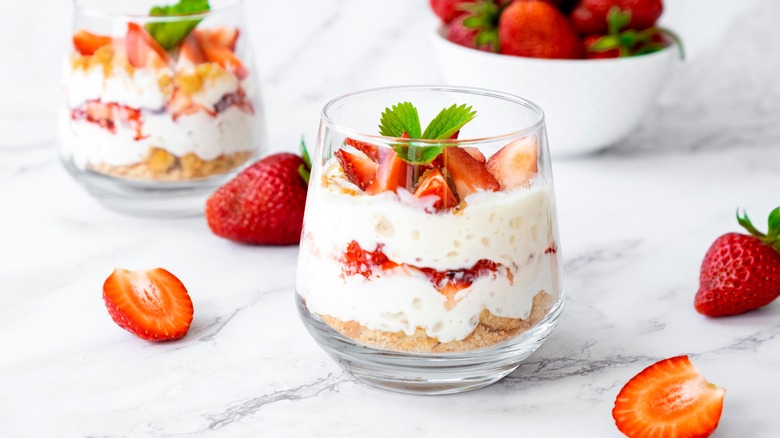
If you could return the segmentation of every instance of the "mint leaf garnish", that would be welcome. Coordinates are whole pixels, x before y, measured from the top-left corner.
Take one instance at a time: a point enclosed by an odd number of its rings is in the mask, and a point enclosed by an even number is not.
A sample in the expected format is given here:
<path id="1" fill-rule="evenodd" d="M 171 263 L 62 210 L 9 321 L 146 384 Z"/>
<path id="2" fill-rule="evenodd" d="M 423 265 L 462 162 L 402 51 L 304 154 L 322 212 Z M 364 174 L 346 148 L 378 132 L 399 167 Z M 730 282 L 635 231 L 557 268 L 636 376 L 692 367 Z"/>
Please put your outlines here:
<path id="1" fill-rule="evenodd" d="M 402 137 L 405 132 L 411 138 L 420 138 L 421 134 L 421 127 L 417 109 L 409 102 L 402 102 L 395 105 L 391 108 L 386 108 L 382 114 L 379 127 L 381 135 L 391 137 Z"/>
<path id="2" fill-rule="evenodd" d="M 464 104 L 459 106 L 454 104 L 450 107 L 442 110 L 430 123 L 421 137 L 427 139 L 448 139 L 470 121 L 474 119 L 476 112 L 472 111 L 472 107 Z"/>
<path id="3" fill-rule="evenodd" d="M 410 102 L 402 102 L 384 110 L 382 114 L 379 128 L 382 136 L 401 138 L 406 133 L 409 139 L 443 140 L 449 139 L 466 124 L 472 120 L 476 115 L 471 106 L 461 105 L 454 105 L 441 111 L 430 123 L 423 134 L 421 128 L 418 111 Z M 393 145 L 392 147 L 399 157 L 408 163 L 418 165 L 431 163 L 442 151 L 445 145 L 441 144 L 425 144 L 415 145 L 412 141 Z"/>
<path id="4" fill-rule="evenodd" d="M 170 50 L 184 40 L 195 27 L 202 21 L 198 19 L 196 20 L 187 20 L 167 22 L 151 22 L 146 24 L 145 27 L 150 34 L 165 50 Z M 208 0 L 180 0 L 175 5 L 163 6 L 155 6 L 150 10 L 149 15 L 159 17 L 199 14 L 210 10 L 210 6 Z"/>

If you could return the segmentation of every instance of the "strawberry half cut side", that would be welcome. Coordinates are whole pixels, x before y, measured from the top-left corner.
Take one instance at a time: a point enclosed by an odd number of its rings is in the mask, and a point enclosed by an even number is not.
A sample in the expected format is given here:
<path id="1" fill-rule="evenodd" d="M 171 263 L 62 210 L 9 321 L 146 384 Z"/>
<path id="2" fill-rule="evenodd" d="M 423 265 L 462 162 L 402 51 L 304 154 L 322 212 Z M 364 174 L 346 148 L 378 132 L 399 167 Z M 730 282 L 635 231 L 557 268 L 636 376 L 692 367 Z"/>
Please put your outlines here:
<path id="1" fill-rule="evenodd" d="M 133 67 L 138 68 L 161 69 L 169 65 L 170 61 L 170 56 L 146 30 L 144 27 L 135 23 L 128 23 L 128 28 L 125 43 L 128 60 Z"/>
<path id="2" fill-rule="evenodd" d="M 429 196 L 434 196 L 439 199 L 432 206 L 438 210 L 447 209 L 455 206 L 459 203 L 451 190 L 444 176 L 438 168 L 433 168 L 425 171 L 422 175 L 413 194 L 418 198 Z"/>
<path id="3" fill-rule="evenodd" d="M 658 437 L 677 438 L 707 437 L 716 429 L 721 416 L 725 390 L 707 382 L 686 356 L 678 356 L 657 362 L 644 370 L 629 381 L 622 389 L 616 399 L 612 414 L 618 428 L 625 435 L 632 438 Z"/>
<path id="4" fill-rule="evenodd" d="M 453 180 L 457 193 L 461 200 L 467 196 L 479 190 L 496 191 L 500 190 L 500 184 L 486 168 L 486 167 L 475 158 L 467 151 L 462 148 L 456 147 L 445 147 L 443 151 L 443 159 L 444 165 L 449 175 Z"/>
<path id="5" fill-rule="evenodd" d="M 505 146 L 488 159 L 485 167 L 495 178 L 500 184 L 502 190 L 511 189 L 525 185 L 536 175 L 538 168 L 538 148 L 534 137 L 528 137 L 515 140 Z"/>
<path id="6" fill-rule="evenodd" d="M 367 158 L 340 149 L 333 153 L 341 166 L 348 180 L 359 187 L 363 191 L 375 180 L 379 165 Z"/>
<path id="7" fill-rule="evenodd" d="M 193 317 L 193 309 L 192 302 L 185 287 L 179 279 L 165 269 L 159 268 L 143 271 L 132 271 L 116 268 L 103 284 L 103 297 L 110 316 L 117 325 L 143 339 L 156 342 L 179 339 L 187 333 Z"/>

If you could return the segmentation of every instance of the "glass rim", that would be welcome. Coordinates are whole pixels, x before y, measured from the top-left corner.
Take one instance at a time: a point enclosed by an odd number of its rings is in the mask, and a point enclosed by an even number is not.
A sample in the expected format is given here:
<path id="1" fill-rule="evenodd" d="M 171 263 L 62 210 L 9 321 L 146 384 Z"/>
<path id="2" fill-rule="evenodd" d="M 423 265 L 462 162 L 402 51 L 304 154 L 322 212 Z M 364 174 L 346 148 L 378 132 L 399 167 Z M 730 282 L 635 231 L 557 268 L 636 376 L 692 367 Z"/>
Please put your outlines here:
<path id="1" fill-rule="evenodd" d="M 211 7 L 208 11 L 199 13 L 189 14 L 178 14 L 163 16 L 153 16 L 146 13 L 134 13 L 106 10 L 98 6 L 84 5 L 89 0 L 71 0 L 75 11 L 83 15 L 95 18 L 100 18 L 113 19 L 122 18 L 147 22 L 173 22 L 185 20 L 202 19 L 214 13 L 235 8 L 243 4 L 243 0 L 226 0 L 216 7 Z"/>
<path id="2" fill-rule="evenodd" d="M 345 134 L 349 137 L 366 138 L 388 143 L 438 144 L 444 143 L 462 145 L 473 144 L 506 139 L 512 139 L 526 136 L 540 129 L 544 124 L 545 120 L 544 111 L 536 104 L 529 100 L 510 93 L 483 88 L 472 87 L 429 85 L 396 85 L 366 89 L 345 94 L 330 100 L 323 108 L 321 112 L 322 120 L 328 128 Z M 357 97 L 391 91 L 428 91 L 458 93 L 476 95 L 499 99 L 520 105 L 532 111 L 536 117 L 534 121 L 518 130 L 487 137 L 459 139 L 434 140 L 430 139 L 415 139 L 384 136 L 380 134 L 367 133 L 348 127 L 336 122 L 329 112 L 335 106 L 346 101 Z"/>

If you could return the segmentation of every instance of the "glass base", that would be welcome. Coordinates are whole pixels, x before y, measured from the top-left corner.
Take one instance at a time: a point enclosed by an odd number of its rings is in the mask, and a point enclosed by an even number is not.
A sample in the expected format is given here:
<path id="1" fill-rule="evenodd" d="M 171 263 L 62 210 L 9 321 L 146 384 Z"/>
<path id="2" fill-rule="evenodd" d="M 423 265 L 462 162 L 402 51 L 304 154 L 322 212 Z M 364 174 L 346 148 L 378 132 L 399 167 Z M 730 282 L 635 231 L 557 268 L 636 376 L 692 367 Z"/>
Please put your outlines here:
<path id="1" fill-rule="evenodd" d="M 242 166 L 232 172 L 200 180 L 176 182 L 167 182 L 128 179 L 109 176 L 90 170 L 79 169 L 67 159 L 62 159 L 63 163 L 71 175 L 93 196 L 104 206 L 111 210 L 126 214 L 150 217 L 189 217 L 203 215 L 207 198 L 220 186 L 226 182 L 242 169 Z"/>
<path id="2" fill-rule="evenodd" d="M 488 348 L 466 352 L 430 354 L 388 351 L 360 344 L 338 333 L 307 309 L 300 296 L 296 294 L 297 307 L 305 326 L 317 342 L 342 368 L 350 373 L 358 380 L 378 388 L 403 393 L 428 395 L 451 394 L 474 390 L 487 386 L 503 378 L 514 370 L 541 345 L 555 327 L 563 308 L 563 299 L 558 300 L 543 320 L 529 330 L 512 339 Z"/>

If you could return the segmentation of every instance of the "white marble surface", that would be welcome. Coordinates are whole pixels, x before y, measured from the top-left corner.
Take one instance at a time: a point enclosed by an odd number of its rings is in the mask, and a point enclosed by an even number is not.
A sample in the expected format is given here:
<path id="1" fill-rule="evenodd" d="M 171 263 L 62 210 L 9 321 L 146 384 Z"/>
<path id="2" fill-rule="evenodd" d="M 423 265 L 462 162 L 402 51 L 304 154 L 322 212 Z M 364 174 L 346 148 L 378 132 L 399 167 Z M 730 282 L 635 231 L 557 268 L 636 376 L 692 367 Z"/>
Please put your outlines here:
<path id="1" fill-rule="evenodd" d="M 736 229 L 734 211 L 739 205 L 760 219 L 779 203 L 780 149 L 780 4 L 773 0 L 743 2 L 668 0 L 668 18 L 690 42 L 691 60 L 679 70 L 645 124 L 626 142 L 595 156 L 554 163 L 564 255 L 568 303 L 559 327 L 537 353 L 501 383 L 472 393 L 435 398 L 399 395 L 356 384 L 315 345 L 298 319 L 293 300 L 296 249 L 241 247 L 212 236 L 203 219 L 152 220 L 121 216 L 102 209 L 68 176 L 56 159 L 54 121 L 60 53 L 68 38 L 70 4 L 62 1 L 5 2 L 0 24 L 5 49 L 0 69 L 0 361 L 0 436 L 374 436 L 378 437 L 527 435 L 607 437 L 619 436 L 609 412 L 622 383 L 657 359 L 687 353 L 708 379 L 728 389 L 718 437 L 777 437 L 780 426 L 776 401 L 780 383 L 780 302 L 741 317 L 713 320 L 697 315 L 692 306 L 702 254 L 718 234 Z M 301 131 L 313 142 L 321 105 L 335 95 L 369 86 L 440 81 L 426 37 L 434 22 L 422 1 L 311 0 L 273 3 L 250 0 L 248 8 L 261 68 L 273 150 L 293 150 Z M 142 268 L 160 265 L 176 273 L 189 287 L 196 311 L 191 331 L 182 341 L 155 345 L 137 339 L 113 325 L 101 300 L 101 284 L 115 266 Z M 694 16 L 695 5 L 714 4 L 720 9 Z"/>

